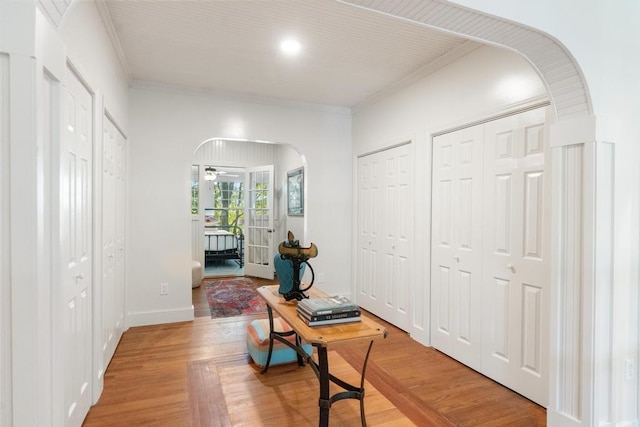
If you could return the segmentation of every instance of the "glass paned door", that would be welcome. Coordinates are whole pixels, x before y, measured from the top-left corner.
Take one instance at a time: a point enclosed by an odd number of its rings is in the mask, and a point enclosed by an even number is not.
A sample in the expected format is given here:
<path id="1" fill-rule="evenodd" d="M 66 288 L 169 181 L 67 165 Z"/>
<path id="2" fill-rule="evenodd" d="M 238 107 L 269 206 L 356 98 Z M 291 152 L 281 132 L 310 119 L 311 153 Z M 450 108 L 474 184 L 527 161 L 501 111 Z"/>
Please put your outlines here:
<path id="1" fill-rule="evenodd" d="M 274 169 L 272 165 L 247 168 L 245 181 L 245 275 L 264 278 L 273 279 L 273 258 L 274 254 L 273 241 L 273 199 Z"/>

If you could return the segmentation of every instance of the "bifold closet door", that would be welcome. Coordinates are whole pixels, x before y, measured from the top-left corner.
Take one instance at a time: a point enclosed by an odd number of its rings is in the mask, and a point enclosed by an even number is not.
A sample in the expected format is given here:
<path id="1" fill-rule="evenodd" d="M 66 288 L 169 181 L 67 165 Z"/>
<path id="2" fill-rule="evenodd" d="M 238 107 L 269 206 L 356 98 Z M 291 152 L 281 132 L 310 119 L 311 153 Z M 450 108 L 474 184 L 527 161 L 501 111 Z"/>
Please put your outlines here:
<path id="1" fill-rule="evenodd" d="M 359 305 L 376 315 L 402 329 L 409 330 L 411 326 L 410 320 L 413 260 L 413 220 L 414 216 L 412 144 L 409 143 L 359 158 L 357 163 L 358 175 L 357 192 L 358 196 L 357 281 L 357 301 Z"/>
<path id="2" fill-rule="evenodd" d="M 550 227 L 549 182 L 544 169 L 546 155 L 545 120 L 546 109 L 540 108 L 438 136 L 433 139 L 432 240 L 431 299 L 432 346 L 543 406 L 548 403 L 549 294 L 550 272 L 548 259 Z"/>
<path id="3" fill-rule="evenodd" d="M 474 369 L 479 370 L 481 359 L 481 280 L 482 258 L 482 165 L 483 135 L 482 124 L 435 137 L 433 141 L 432 216 L 432 265 L 431 278 L 432 296 L 431 317 L 433 346 Z"/>
<path id="4" fill-rule="evenodd" d="M 115 124 L 105 114 L 104 119 L 102 169 L 102 296 L 101 304 L 102 324 L 101 346 L 103 353 L 103 365 L 107 367 L 121 338 L 124 331 L 125 301 L 125 240 L 126 142 L 124 137 Z"/>
<path id="5" fill-rule="evenodd" d="M 550 209 L 549 190 L 550 183 L 545 169 L 545 109 L 538 109 L 490 122 L 485 124 L 484 141 L 484 183 L 483 284 L 483 330 L 482 373 L 545 407 L 548 402 L 549 302 L 550 267 L 549 262 Z"/>

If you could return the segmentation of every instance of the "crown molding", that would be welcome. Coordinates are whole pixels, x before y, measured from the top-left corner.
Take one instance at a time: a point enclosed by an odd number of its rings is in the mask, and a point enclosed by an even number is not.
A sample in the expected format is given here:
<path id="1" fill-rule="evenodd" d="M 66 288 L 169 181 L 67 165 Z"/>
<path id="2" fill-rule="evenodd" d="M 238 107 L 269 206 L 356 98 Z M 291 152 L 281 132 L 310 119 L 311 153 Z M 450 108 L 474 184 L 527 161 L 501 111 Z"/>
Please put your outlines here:
<path id="1" fill-rule="evenodd" d="M 128 82 L 133 80 L 133 76 L 118 36 L 105 0 L 95 0 L 94 2 L 101 17 L 105 28 L 111 41 L 112 45 L 115 50 Z"/>

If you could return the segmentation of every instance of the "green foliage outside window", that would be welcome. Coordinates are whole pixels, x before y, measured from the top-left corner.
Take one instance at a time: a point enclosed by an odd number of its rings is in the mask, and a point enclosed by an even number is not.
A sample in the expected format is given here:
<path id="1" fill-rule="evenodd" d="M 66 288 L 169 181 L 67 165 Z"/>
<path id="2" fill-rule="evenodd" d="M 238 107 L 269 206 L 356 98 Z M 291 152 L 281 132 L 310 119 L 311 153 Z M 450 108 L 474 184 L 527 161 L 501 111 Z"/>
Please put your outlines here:
<path id="1" fill-rule="evenodd" d="M 243 182 L 215 182 L 213 186 L 214 193 L 213 198 L 213 208 L 212 212 L 207 212 L 208 217 L 212 216 L 214 225 L 221 226 L 242 226 L 244 219 L 244 203 Z"/>
<path id="2" fill-rule="evenodd" d="M 254 208 L 259 209 L 267 209 L 267 183 L 256 183 L 256 195 L 254 203 L 255 203 Z"/>
<path id="3" fill-rule="evenodd" d="M 199 210 L 199 165 L 193 165 L 192 168 L 191 193 L 191 214 L 198 214 Z"/>
<path id="4" fill-rule="evenodd" d="M 207 192 L 209 188 L 213 188 L 213 198 L 205 197 L 204 200 L 213 200 L 212 206 L 205 206 L 205 225 L 208 227 L 214 227 L 221 226 L 225 228 L 232 226 L 240 227 L 240 231 L 244 222 L 244 203 L 243 182 L 225 182 L 217 181 L 202 188 Z M 191 214 L 198 215 L 200 204 L 199 165 L 192 165 L 191 190 Z M 266 209 L 267 205 L 266 196 L 266 184 L 258 184 L 258 194 L 256 200 L 256 207 Z"/>

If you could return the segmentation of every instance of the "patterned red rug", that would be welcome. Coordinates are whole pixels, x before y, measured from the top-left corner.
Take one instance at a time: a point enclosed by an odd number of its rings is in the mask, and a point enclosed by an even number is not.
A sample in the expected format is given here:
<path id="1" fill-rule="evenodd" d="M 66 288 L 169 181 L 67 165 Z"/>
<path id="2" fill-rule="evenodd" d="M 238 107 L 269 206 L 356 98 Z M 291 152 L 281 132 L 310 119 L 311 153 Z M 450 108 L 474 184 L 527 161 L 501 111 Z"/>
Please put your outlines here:
<path id="1" fill-rule="evenodd" d="M 264 301 L 258 294 L 256 290 L 259 285 L 255 284 L 250 278 L 229 278 L 227 279 L 205 279 L 204 284 L 207 294 L 207 298 L 211 313 L 211 318 L 216 318 L 256 314 L 266 313 L 267 309 Z"/>

